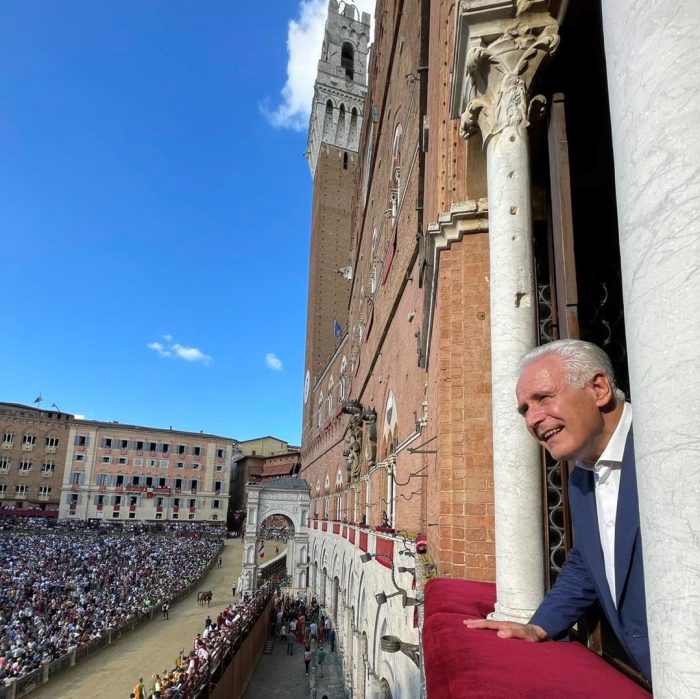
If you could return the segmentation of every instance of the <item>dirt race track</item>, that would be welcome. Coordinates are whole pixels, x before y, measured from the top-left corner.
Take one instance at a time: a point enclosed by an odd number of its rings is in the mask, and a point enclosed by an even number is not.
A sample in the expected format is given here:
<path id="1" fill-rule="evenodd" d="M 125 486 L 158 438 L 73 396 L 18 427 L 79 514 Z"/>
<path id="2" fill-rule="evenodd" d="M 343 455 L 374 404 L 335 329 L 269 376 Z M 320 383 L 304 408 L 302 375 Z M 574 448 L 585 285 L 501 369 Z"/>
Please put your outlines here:
<path id="1" fill-rule="evenodd" d="M 44 686 L 26 695 L 31 699 L 127 699 L 139 677 L 143 677 L 145 687 L 150 689 L 152 675 L 172 668 L 180 649 L 190 650 L 196 633 L 202 632 L 207 613 L 214 617 L 232 601 L 231 583 L 239 577 L 241 565 L 242 539 L 227 539 L 222 556 L 223 562 L 221 569 L 214 567 L 197 589 L 170 608 L 170 620 L 163 621 L 160 614 L 115 643 L 80 661 L 75 667 L 56 677 Z M 213 596 L 211 606 L 202 608 L 197 604 L 196 597 L 199 590 L 212 590 Z M 265 545 L 264 562 L 275 556 L 275 545 L 282 552 L 286 547 L 283 542 L 267 541 Z"/>

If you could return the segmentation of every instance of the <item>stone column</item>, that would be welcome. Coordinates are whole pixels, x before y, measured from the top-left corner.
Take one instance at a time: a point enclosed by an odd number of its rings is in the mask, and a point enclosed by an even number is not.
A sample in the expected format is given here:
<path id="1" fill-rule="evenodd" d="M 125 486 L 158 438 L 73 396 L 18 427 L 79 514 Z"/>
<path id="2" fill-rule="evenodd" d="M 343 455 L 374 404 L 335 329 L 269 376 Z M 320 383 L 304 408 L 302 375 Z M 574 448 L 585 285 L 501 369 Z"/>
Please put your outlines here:
<path id="1" fill-rule="evenodd" d="M 700 297 L 700 89 L 700 6 L 696 0 L 657 2 L 650 0 L 603 0 L 602 9 L 614 156 L 629 369 L 634 416 L 634 435 L 654 693 L 658 697 L 700 697 L 700 546 L 700 480 L 698 476 L 700 445 L 697 436 L 700 423 L 700 315 L 697 309 Z"/>
<path id="2" fill-rule="evenodd" d="M 257 544 L 258 510 L 259 505 L 260 489 L 255 487 L 247 486 L 246 489 L 248 499 L 247 506 L 247 515 L 242 554 L 243 555 L 240 590 L 242 592 L 251 592 L 256 589 L 257 579 Z"/>
<path id="3" fill-rule="evenodd" d="M 296 537 L 287 539 L 286 564 L 286 574 L 289 578 L 291 587 L 297 587 L 296 562 Z"/>
<path id="4" fill-rule="evenodd" d="M 466 54 L 467 92 L 469 99 L 461 118 L 461 133 L 466 138 L 480 129 L 487 153 L 489 216 L 493 436 L 497 601 L 493 618 L 526 622 L 541 600 L 544 589 L 544 564 L 540 456 L 539 448 L 528 434 L 516 408 L 515 391 L 517 362 L 522 355 L 536 344 L 536 296 L 533 263 L 528 127 L 530 118 L 542 112 L 544 97 L 529 97 L 531 83 L 538 68 L 556 49 L 559 40 L 556 21 L 546 14 L 524 14 L 513 19 L 469 25 L 469 49 Z"/>

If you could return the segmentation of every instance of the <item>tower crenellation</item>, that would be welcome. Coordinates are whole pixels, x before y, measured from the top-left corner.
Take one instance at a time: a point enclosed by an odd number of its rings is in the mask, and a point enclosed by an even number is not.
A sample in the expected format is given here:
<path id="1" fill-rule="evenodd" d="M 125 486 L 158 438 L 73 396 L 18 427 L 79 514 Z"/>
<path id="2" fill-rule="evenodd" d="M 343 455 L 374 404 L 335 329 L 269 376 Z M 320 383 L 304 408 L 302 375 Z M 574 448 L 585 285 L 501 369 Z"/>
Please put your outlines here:
<path id="1" fill-rule="evenodd" d="M 362 125 L 364 100 L 367 90 L 366 72 L 370 31 L 370 14 L 360 13 L 352 3 L 339 3 L 335 0 L 330 0 L 327 20 L 315 87 L 309 127 L 308 144 L 309 167 L 314 178 L 322 143 L 357 153 Z"/>

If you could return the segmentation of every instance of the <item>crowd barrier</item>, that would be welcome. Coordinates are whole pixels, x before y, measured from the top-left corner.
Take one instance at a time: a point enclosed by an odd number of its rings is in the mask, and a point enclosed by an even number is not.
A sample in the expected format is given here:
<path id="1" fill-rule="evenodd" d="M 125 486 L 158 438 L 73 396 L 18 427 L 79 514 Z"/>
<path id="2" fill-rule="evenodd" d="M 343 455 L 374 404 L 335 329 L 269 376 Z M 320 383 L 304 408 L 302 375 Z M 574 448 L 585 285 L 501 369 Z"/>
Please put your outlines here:
<path id="1" fill-rule="evenodd" d="M 108 629 L 106 634 L 92 640 L 87 644 L 72 649 L 62 656 L 53 660 L 42 663 L 41 667 L 17 679 L 12 680 L 7 684 L 0 684 L 0 699 L 19 699 L 76 664 L 77 661 L 86 657 L 101 648 L 117 641 L 141 624 L 151 620 L 160 612 L 160 606 L 152 605 L 146 613 L 133 615 L 123 626 Z M 191 584 L 169 600 L 162 600 L 171 605 L 192 592 L 195 588 L 200 586 L 202 581 L 218 561 L 224 546 L 223 541 L 218 550 L 199 579 Z"/>
<path id="2" fill-rule="evenodd" d="M 275 579 L 284 577 L 286 572 L 286 558 L 287 560 L 286 552 L 282 552 L 275 557 L 268 561 L 259 565 L 259 574 L 261 578 L 273 580 Z"/>
<path id="3" fill-rule="evenodd" d="M 270 632 L 270 611 L 273 601 L 273 584 L 267 580 L 254 594 L 248 605 L 241 613 L 241 617 L 232 627 L 223 627 L 223 633 L 210 648 L 209 659 L 201 665 L 196 673 L 189 677 L 178 689 L 178 699 L 240 699 L 247 686 L 266 639 Z"/>
<path id="4" fill-rule="evenodd" d="M 273 602 L 272 591 L 272 584 L 268 583 L 269 587 L 264 596 L 255 621 L 251 624 L 239 643 L 222 664 L 220 674 L 210 694 L 200 694 L 196 699 L 241 699 L 247 687 L 258 660 L 262 653 L 264 644 L 270 633 L 270 621 Z"/>

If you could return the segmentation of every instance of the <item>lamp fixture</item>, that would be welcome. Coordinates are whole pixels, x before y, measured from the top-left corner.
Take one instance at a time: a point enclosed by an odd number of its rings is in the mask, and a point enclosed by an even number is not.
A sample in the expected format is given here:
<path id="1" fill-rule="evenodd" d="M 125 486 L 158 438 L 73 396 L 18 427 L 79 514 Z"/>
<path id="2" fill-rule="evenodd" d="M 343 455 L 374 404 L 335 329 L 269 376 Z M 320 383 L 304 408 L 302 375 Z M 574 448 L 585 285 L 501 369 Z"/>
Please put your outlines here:
<path id="1" fill-rule="evenodd" d="M 403 593 L 399 591 L 394 592 L 388 595 L 386 593 L 382 592 L 377 593 L 375 596 L 377 603 L 380 606 L 386 603 L 388 599 L 389 599 Z"/>
<path id="2" fill-rule="evenodd" d="M 408 548 L 406 548 L 399 550 L 398 554 L 414 558 L 416 554 Z M 404 571 L 399 571 L 402 572 L 406 572 Z M 405 542 L 404 545 L 406 545 Z"/>
<path id="3" fill-rule="evenodd" d="M 381 637 L 380 645 L 383 651 L 390 653 L 401 652 L 407 655 L 418 667 L 420 662 L 419 655 L 419 645 L 413 644 L 405 643 L 395 636 L 391 635 L 386 635 Z"/>
<path id="4" fill-rule="evenodd" d="M 418 470 L 409 474 L 407 479 L 404 483 L 397 480 L 395 472 L 395 468 L 388 469 L 388 472 L 395 484 L 402 487 L 407 485 L 413 477 L 420 478 L 428 478 L 428 474 L 422 473 L 427 470 L 428 466 L 426 465 Z M 409 497 L 404 499 L 410 499 Z"/>
<path id="5" fill-rule="evenodd" d="M 393 557 L 386 553 L 382 552 L 370 553 L 366 552 L 360 556 L 360 560 L 363 564 L 369 562 L 372 558 L 381 557 L 388 559 L 391 563 L 390 571 L 392 583 L 398 592 L 403 595 L 402 606 L 405 607 L 414 605 L 411 603 L 407 603 L 407 599 L 414 599 L 408 597 L 408 591 L 398 585 L 395 578 L 395 571 L 393 563 Z M 419 604 L 422 603 L 422 599 L 416 602 Z"/>
<path id="6" fill-rule="evenodd" d="M 400 566 L 398 567 L 398 572 L 401 573 L 410 573 L 415 581 L 416 576 L 415 567 L 411 568 Z"/>
<path id="7" fill-rule="evenodd" d="M 415 606 L 422 604 L 424 600 L 411 597 L 404 596 L 402 600 L 402 606 L 403 608 Z"/>

